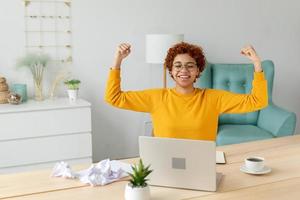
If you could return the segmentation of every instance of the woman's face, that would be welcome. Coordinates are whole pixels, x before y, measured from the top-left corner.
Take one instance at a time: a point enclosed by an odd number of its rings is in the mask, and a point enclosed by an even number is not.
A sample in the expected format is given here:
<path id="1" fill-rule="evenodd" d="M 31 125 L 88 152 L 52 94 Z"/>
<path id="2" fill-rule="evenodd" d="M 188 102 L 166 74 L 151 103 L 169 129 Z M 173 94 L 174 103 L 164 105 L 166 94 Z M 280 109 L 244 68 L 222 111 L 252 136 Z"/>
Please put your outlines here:
<path id="1" fill-rule="evenodd" d="M 178 54 L 174 59 L 171 73 L 173 76 L 173 78 L 178 86 L 185 88 L 193 86 L 193 84 L 195 80 L 199 73 L 199 68 L 197 67 L 195 59 L 193 58 L 188 54 Z"/>

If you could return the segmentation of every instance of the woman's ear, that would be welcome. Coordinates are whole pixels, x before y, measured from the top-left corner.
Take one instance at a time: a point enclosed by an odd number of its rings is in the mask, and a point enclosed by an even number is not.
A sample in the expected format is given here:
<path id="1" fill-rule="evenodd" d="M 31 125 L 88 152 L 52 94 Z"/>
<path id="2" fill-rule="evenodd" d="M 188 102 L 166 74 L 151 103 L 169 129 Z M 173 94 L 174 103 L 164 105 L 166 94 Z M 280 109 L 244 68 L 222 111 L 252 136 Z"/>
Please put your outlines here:
<path id="1" fill-rule="evenodd" d="M 196 76 L 194 82 L 194 84 L 201 75 L 200 71 Z"/>
<path id="2" fill-rule="evenodd" d="M 199 69 L 198 70 L 198 74 L 196 75 L 196 79 L 200 77 L 201 73 Z"/>
<path id="3" fill-rule="evenodd" d="M 170 70 L 169 73 L 172 79 L 173 78 L 174 79 L 173 75 L 172 74 Z"/>
<path id="4" fill-rule="evenodd" d="M 199 67 L 197 67 L 197 72 L 196 79 L 199 78 L 201 73 Z"/>

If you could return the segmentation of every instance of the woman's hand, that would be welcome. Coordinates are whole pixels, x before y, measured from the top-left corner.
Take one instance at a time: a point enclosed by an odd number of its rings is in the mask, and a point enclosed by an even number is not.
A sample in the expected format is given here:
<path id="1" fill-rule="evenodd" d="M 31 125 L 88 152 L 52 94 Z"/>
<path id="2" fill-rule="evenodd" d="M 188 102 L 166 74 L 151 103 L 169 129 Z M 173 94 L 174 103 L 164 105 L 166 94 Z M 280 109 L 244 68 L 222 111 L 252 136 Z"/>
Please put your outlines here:
<path id="1" fill-rule="evenodd" d="M 118 45 L 116 49 L 113 65 L 112 67 L 115 68 L 120 68 L 122 60 L 128 56 L 130 54 L 131 50 L 131 45 L 127 43 L 123 43 L 119 45 Z"/>
<path id="2" fill-rule="evenodd" d="M 250 45 L 248 45 L 241 49 L 241 54 L 245 56 L 251 60 L 254 65 L 255 71 L 256 72 L 260 72 L 262 71 L 261 62 L 261 61 L 254 48 Z"/>

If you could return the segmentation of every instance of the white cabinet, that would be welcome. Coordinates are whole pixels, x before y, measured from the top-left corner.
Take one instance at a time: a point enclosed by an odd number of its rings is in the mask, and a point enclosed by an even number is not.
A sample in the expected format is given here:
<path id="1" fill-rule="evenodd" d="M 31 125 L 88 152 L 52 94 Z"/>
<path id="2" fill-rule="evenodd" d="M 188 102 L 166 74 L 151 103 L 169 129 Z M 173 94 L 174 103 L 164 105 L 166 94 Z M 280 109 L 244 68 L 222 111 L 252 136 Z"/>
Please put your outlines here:
<path id="1" fill-rule="evenodd" d="M 58 161 L 66 161 L 71 164 L 80 163 L 92 163 L 92 157 L 91 124 L 91 106 L 89 102 L 80 99 L 74 103 L 69 103 L 68 98 L 60 98 L 53 100 L 46 100 L 41 102 L 30 100 L 28 102 L 18 105 L 0 104 L 0 173 L 11 172 L 40 168 L 44 166 L 51 166 Z"/>

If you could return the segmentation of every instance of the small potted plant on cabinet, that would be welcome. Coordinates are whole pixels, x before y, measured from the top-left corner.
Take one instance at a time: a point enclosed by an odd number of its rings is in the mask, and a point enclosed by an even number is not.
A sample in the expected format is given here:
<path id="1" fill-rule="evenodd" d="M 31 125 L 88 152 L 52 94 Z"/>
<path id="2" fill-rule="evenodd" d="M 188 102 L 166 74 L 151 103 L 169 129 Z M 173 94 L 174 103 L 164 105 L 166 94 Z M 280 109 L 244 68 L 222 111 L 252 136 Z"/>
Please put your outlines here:
<path id="1" fill-rule="evenodd" d="M 146 167 L 144 165 L 142 161 L 143 160 L 140 160 L 138 165 L 136 165 L 132 166 L 133 173 L 129 173 L 130 177 L 131 177 L 130 182 L 126 185 L 125 192 L 125 199 L 128 200 L 149 200 L 150 198 L 150 189 L 148 184 L 147 183 L 148 179 L 145 178 L 154 170 L 150 170 L 150 165 Z"/>
<path id="2" fill-rule="evenodd" d="M 67 86 L 68 90 L 68 94 L 70 102 L 75 102 L 77 100 L 78 92 L 79 88 L 80 80 L 74 79 L 70 79 L 72 80 L 68 80 L 64 82 Z"/>

